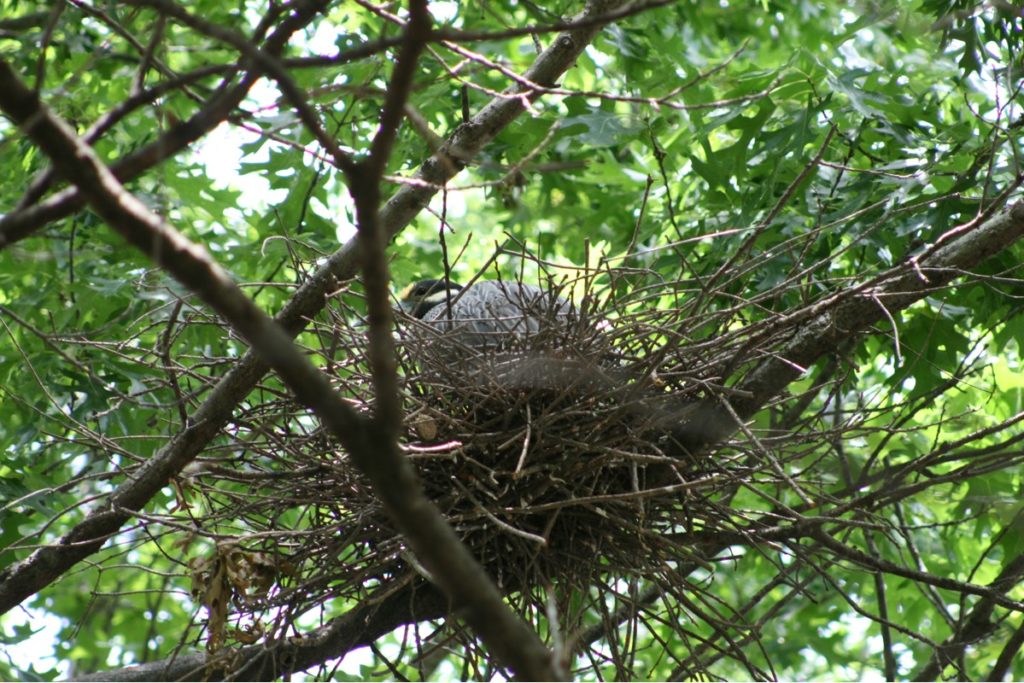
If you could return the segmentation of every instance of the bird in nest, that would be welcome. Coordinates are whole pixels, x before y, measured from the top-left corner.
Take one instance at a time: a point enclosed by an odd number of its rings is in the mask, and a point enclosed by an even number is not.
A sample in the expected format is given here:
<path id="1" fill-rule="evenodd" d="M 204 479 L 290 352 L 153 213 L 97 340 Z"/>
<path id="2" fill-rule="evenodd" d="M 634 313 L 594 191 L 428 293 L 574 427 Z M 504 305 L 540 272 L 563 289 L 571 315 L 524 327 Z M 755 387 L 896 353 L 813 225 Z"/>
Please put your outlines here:
<path id="1" fill-rule="evenodd" d="M 449 280 L 424 279 L 407 286 L 399 295 L 398 308 L 412 319 L 401 325 L 409 350 L 427 379 L 443 379 L 446 386 L 469 389 L 487 386 L 516 390 L 571 392 L 579 397 L 610 397 L 626 406 L 627 412 L 643 416 L 648 426 L 663 429 L 684 444 L 698 443 L 709 420 L 693 416 L 698 404 L 664 395 L 660 383 L 649 373 L 639 379 L 623 363 L 610 345 L 607 323 L 600 319 L 586 323 L 570 302 L 548 290 L 524 283 L 489 280 L 478 281 L 465 287 Z"/>
<path id="2" fill-rule="evenodd" d="M 398 306 L 408 317 L 401 326 L 409 352 L 425 377 L 445 379 L 448 384 L 466 382 L 471 386 L 495 384 L 505 388 L 528 389 L 545 389 L 591 382 L 593 362 L 576 351 L 583 327 L 574 307 L 569 301 L 548 290 L 518 281 L 481 280 L 466 286 L 448 280 L 427 279 L 414 282 L 399 294 Z"/>
<path id="3" fill-rule="evenodd" d="M 419 327 L 434 335 L 443 335 L 451 343 L 462 345 L 470 350 L 481 351 L 512 348 L 539 337 L 568 331 L 574 312 L 571 303 L 547 290 L 526 283 L 489 280 L 479 281 L 465 287 L 449 280 L 424 279 L 407 286 L 399 296 L 399 309 L 422 323 Z"/>

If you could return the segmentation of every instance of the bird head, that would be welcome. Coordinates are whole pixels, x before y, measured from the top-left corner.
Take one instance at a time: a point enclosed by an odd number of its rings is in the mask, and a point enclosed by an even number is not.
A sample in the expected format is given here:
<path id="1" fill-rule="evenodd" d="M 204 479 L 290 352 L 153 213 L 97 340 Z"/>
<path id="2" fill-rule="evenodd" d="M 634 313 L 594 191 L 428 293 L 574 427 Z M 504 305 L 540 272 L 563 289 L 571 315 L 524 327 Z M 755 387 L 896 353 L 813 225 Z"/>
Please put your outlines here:
<path id="1" fill-rule="evenodd" d="M 457 292 L 462 289 L 462 285 L 449 281 L 433 279 L 425 279 L 413 283 L 406 287 L 399 295 L 398 306 L 409 315 L 422 319 L 431 308 L 446 301 L 450 297 L 454 297 Z"/>

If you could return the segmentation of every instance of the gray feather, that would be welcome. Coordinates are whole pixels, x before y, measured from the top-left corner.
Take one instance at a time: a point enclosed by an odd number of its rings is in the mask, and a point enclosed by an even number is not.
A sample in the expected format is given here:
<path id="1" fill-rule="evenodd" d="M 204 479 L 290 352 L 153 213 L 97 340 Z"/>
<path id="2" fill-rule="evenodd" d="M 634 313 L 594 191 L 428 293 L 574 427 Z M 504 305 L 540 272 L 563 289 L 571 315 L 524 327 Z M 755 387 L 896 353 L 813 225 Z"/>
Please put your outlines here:
<path id="1" fill-rule="evenodd" d="M 572 307 L 569 302 L 538 287 L 517 282 L 480 281 L 458 292 L 452 292 L 450 299 L 441 301 L 423 315 L 422 322 L 431 327 L 433 332 L 443 336 L 449 345 L 466 347 L 477 350 L 513 347 L 548 330 L 559 331 L 567 326 Z"/>

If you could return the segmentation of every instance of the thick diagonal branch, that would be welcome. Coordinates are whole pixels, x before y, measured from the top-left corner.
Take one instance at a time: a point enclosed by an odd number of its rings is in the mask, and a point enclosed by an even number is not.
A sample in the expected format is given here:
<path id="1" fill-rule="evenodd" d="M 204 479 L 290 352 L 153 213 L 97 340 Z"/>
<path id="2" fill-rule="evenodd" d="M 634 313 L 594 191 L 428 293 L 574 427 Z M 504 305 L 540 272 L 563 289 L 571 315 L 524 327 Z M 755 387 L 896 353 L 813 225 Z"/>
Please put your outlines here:
<path id="1" fill-rule="evenodd" d="M 327 377 L 304 355 L 283 330 L 254 304 L 203 248 L 184 237 L 129 193 L 90 147 L 40 102 L 37 94 L 27 88 L 4 61 L 0 59 L 0 107 L 47 154 L 60 174 L 75 184 L 86 196 L 91 207 L 108 225 L 192 291 L 225 319 L 278 375 L 302 404 L 308 405 L 372 483 L 384 507 L 426 569 L 463 614 L 498 660 L 524 678 L 547 681 L 563 677 L 558 666 L 537 635 L 505 605 L 497 588 L 420 487 L 411 463 L 403 457 L 393 432 L 360 415 L 334 391 Z"/>
<path id="2" fill-rule="evenodd" d="M 922 260 L 910 259 L 860 286 L 853 286 L 808 308 L 802 309 L 780 320 L 776 325 L 797 330 L 792 337 L 733 386 L 728 405 L 718 398 L 705 399 L 678 430 L 680 439 L 691 452 L 710 448 L 739 429 L 738 421 L 750 418 L 819 360 L 834 351 L 842 342 L 866 331 L 872 326 L 889 319 L 892 313 L 902 310 L 959 277 L 1024 236 L 1024 203 L 1017 203 L 933 250 Z"/>
<path id="3" fill-rule="evenodd" d="M 7 569 L 0 577 L 0 612 L 6 611 L 53 581 L 76 562 L 94 552 L 130 518 L 130 511 L 139 509 L 196 455 L 219 431 L 230 417 L 234 408 L 249 392 L 268 367 L 251 351 L 217 385 L 193 416 L 191 426 L 178 434 L 113 494 L 110 507 L 92 513 L 55 544 L 38 550 L 25 560 Z M 417 176 L 417 184 L 404 186 L 380 210 L 380 224 L 388 238 L 402 229 L 461 166 L 522 112 L 531 94 L 514 85 L 506 95 L 496 98 L 468 123 L 457 129 L 442 150 L 424 164 Z M 277 319 L 289 335 L 295 336 L 324 305 L 326 293 L 332 289 L 338 278 L 351 278 L 356 266 L 356 245 L 351 241 L 332 256 L 292 298 Z M 550 47 L 541 54 L 527 74 L 530 80 L 540 83 L 552 83 L 571 66 L 599 28 L 589 26 L 561 34 Z M 598 15 L 622 4 L 614 0 L 595 0 L 585 9 L 584 16 Z"/>
<path id="4" fill-rule="evenodd" d="M 206 653 L 181 654 L 175 657 L 145 664 L 84 675 L 75 679 L 81 681 L 114 681 L 121 683 L 132 681 L 160 681 L 193 680 L 204 675 L 211 681 L 230 674 L 233 680 L 273 680 L 320 665 L 329 660 L 341 657 L 356 648 L 366 646 L 402 625 L 443 617 L 449 610 L 448 601 L 442 593 L 431 586 L 414 582 L 396 591 L 390 586 L 384 586 L 350 611 L 300 638 L 287 638 L 275 643 L 250 646 L 233 653 L 233 671 L 219 670 L 216 660 L 211 661 Z"/>

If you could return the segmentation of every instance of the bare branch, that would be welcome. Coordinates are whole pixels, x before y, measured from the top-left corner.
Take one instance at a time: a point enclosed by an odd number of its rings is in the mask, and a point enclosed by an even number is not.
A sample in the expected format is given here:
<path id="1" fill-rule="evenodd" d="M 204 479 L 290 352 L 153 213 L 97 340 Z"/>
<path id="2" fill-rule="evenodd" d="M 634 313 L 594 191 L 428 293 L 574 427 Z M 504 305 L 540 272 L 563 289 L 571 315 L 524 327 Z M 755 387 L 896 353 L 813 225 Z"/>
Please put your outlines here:
<path id="1" fill-rule="evenodd" d="M 405 28 L 405 41 L 398 56 L 388 87 L 378 129 L 371 143 L 369 158 L 346 174 L 356 211 L 361 262 L 368 313 L 369 341 L 368 353 L 376 400 L 376 417 L 379 426 L 396 444 L 402 418 L 392 328 L 388 267 L 386 249 L 388 239 L 380 225 L 381 182 L 405 109 L 419 58 L 430 36 L 432 19 L 424 2 L 415 0 L 410 3 L 410 19 Z"/>
<path id="2" fill-rule="evenodd" d="M 103 671 L 74 678 L 79 681 L 115 681 L 120 682 L 162 680 L 168 681 L 193 679 L 205 671 L 211 680 L 230 674 L 232 680 L 264 680 L 287 679 L 288 675 L 314 667 L 334 658 L 338 658 L 359 647 L 367 646 L 382 636 L 404 625 L 444 617 L 450 608 L 444 594 L 420 580 L 403 586 L 384 585 L 359 606 L 300 638 L 283 639 L 268 645 L 264 644 L 240 649 L 236 654 L 239 663 L 228 670 L 216 671 L 222 663 L 206 654 L 186 654 L 141 665 Z"/>
<path id="3" fill-rule="evenodd" d="M 775 324 L 781 327 L 797 330 L 791 339 L 758 366 L 733 388 L 732 408 L 742 420 L 751 417 L 789 384 L 801 376 L 813 364 L 836 348 L 839 343 L 865 330 L 885 317 L 886 313 L 903 309 L 976 266 L 1024 236 L 1024 203 L 1016 203 L 993 218 L 937 248 L 924 260 L 910 259 L 861 285 L 854 286 L 809 307 L 780 318 Z M 681 429 L 680 439 L 690 450 L 704 448 L 725 438 L 739 427 L 728 411 L 717 403 L 717 399 L 707 399 Z M 878 301 L 885 302 L 885 309 L 879 306 Z"/>
<path id="4" fill-rule="evenodd" d="M 235 48 L 276 82 L 281 92 L 294 109 L 303 123 L 325 149 L 329 151 L 335 163 L 339 168 L 351 172 L 355 166 L 349 155 L 342 151 L 333 138 L 324 128 L 319 116 L 286 69 L 275 56 L 253 45 L 248 38 L 237 32 L 220 25 L 207 21 L 188 12 L 170 0 L 127 0 L 128 4 L 133 4 L 155 8 L 163 15 L 172 17 L 200 32 L 230 45 Z"/>

